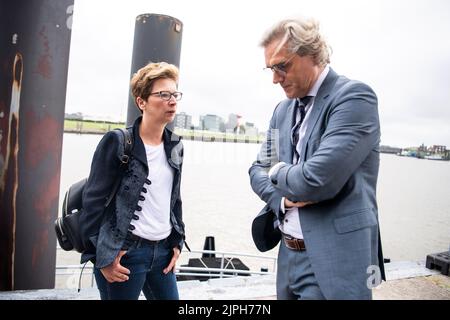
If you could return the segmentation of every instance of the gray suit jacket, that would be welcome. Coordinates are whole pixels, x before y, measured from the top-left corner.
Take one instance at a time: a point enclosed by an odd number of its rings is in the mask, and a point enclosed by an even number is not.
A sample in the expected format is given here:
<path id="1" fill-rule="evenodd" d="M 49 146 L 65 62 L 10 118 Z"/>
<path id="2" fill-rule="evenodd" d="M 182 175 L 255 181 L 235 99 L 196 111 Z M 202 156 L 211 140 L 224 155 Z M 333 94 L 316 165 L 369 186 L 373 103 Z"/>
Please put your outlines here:
<path id="1" fill-rule="evenodd" d="M 318 92 L 310 116 L 302 150 L 298 164 L 292 164 L 293 150 L 290 137 L 294 116 L 294 101 L 289 99 L 283 101 L 277 106 L 271 119 L 266 142 L 262 146 L 261 151 L 256 162 L 250 168 L 249 172 L 252 188 L 281 220 L 280 203 L 283 196 L 294 201 L 311 201 L 316 203 L 299 209 L 300 221 L 309 258 L 320 288 L 327 299 L 371 299 L 370 285 L 376 277 L 384 276 L 383 262 L 379 232 L 376 196 L 376 187 L 379 165 L 379 152 L 380 130 L 376 95 L 369 86 L 357 81 L 353 81 L 338 75 L 331 68 Z M 267 173 L 269 168 L 279 161 L 285 162 L 270 182 Z"/>

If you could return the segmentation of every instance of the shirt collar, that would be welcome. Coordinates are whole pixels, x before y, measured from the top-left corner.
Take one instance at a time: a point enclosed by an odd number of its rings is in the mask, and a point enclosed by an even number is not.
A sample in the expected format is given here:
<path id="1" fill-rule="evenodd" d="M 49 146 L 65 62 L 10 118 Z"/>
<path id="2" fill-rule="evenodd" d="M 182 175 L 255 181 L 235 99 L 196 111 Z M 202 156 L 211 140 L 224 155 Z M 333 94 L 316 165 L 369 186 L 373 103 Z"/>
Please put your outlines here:
<path id="1" fill-rule="evenodd" d="M 329 65 L 326 65 L 324 69 L 321 73 L 316 81 L 313 86 L 308 93 L 307 96 L 311 96 L 313 97 L 308 105 L 307 107 L 306 105 L 306 110 L 308 110 L 317 94 L 321 86 L 324 81 L 330 70 L 330 69 Z M 300 104 L 300 100 L 298 97 L 297 100 Z"/>
<path id="2" fill-rule="evenodd" d="M 326 65 L 324 69 L 321 73 L 311 89 L 308 93 L 307 96 L 311 96 L 315 97 L 317 94 L 323 82 L 328 74 L 330 69 L 329 65 Z"/>

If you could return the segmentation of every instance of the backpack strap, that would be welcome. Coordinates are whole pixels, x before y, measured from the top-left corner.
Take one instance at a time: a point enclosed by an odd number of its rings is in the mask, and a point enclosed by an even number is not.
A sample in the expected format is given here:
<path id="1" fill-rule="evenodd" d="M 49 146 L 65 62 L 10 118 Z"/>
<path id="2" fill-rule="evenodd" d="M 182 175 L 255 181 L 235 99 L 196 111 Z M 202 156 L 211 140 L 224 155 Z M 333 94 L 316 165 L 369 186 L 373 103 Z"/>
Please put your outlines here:
<path id="1" fill-rule="evenodd" d="M 133 146 L 133 141 L 131 132 L 132 128 L 130 126 L 129 128 L 124 129 L 126 128 L 115 129 L 121 131 L 123 136 L 123 146 L 124 154 L 120 156 L 121 163 L 119 167 L 123 167 L 127 165 L 129 161 L 130 156 Z M 117 192 L 117 191 L 122 179 L 120 178 L 118 179 L 117 179 L 112 189 L 110 196 L 108 197 L 106 202 L 104 206 L 105 208 L 108 207 Z M 122 178 L 122 173 L 121 176 Z"/>
<path id="2" fill-rule="evenodd" d="M 132 129 L 131 127 L 129 128 L 121 128 L 117 130 L 120 130 L 122 132 L 123 136 L 123 140 L 124 148 L 123 146 L 124 154 L 120 157 L 121 159 L 122 164 L 127 164 L 129 160 L 129 156 L 131 153 L 132 147 L 133 142 L 130 130 Z"/>

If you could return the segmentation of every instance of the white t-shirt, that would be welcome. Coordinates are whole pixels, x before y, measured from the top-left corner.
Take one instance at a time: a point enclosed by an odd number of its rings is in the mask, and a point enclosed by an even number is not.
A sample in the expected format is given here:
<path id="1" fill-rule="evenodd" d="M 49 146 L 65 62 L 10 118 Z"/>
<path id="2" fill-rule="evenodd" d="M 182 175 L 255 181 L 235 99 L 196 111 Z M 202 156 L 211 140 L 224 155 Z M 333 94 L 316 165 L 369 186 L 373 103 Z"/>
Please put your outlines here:
<path id="1" fill-rule="evenodd" d="M 133 219 L 131 223 L 135 228 L 132 233 L 142 238 L 150 240 L 161 240 L 166 238 L 170 235 L 172 228 L 170 220 L 170 205 L 174 175 L 173 169 L 169 164 L 164 149 L 164 144 L 156 146 L 145 145 L 147 159 L 149 171 L 148 179 L 152 183 L 149 185 L 145 183 L 143 187 L 147 189 L 147 193 L 141 192 L 141 194 L 145 199 L 138 202 L 138 206 L 142 207 L 142 211 L 136 211 L 133 213 L 139 217 L 138 221 Z"/>

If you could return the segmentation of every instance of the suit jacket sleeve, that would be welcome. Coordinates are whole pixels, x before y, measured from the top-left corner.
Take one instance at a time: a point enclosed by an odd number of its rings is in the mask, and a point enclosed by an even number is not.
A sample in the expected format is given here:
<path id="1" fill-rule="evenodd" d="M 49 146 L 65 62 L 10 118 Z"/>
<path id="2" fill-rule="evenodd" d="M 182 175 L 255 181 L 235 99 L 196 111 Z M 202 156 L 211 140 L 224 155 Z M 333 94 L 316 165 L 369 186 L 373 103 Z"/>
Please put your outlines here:
<path id="1" fill-rule="evenodd" d="M 251 186 L 253 190 L 264 202 L 268 204 L 277 216 L 280 214 L 280 208 L 282 196 L 279 191 L 274 188 L 268 176 L 268 172 L 272 166 L 278 162 L 278 153 L 279 131 L 276 125 L 278 105 L 273 114 L 267 134 L 266 140 L 262 145 L 256 161 L 252 165 L 249 170 Z"/>
<path id="2" fill-rule="evenodd" d="M 95 255 L 95 249 L 96 243 L 92 243 L 92 239 L 95 239 L 99 232 L 100 226 L 104 215 L 106 199 L 110 196 L 111 191 L 114 184 L 118 178 L 120 163 L 117 156 L 119 141 L 118 135 L 110 130 L 102 139 L 99 143 L 94 154 L 90 170 L 90 174 L 83 193 L 83 211 L 80 217 L 80 225 L 82 237 L 86 247 L 85 253 Z"/>
<path id="3" fill-rule="evenodd" d="M 319 146 L 310 158 L 295 165 L 283 165 L 272 180 L 274 188 L 283 195 L 295 201 L 309 201 L 318 202 L 334 198 L 357 169 L 371 152 L 378 147 L 380 136 L 379 122 L 377 106 L 377 98 L 372 89 L 363 83 L 352 81 L 338 91 L 334 97 L 329 97 L 332 101 L 329 110 L 323 110 L 328 113 L 323 119 L 325 128 L 320 140 Z"/>

